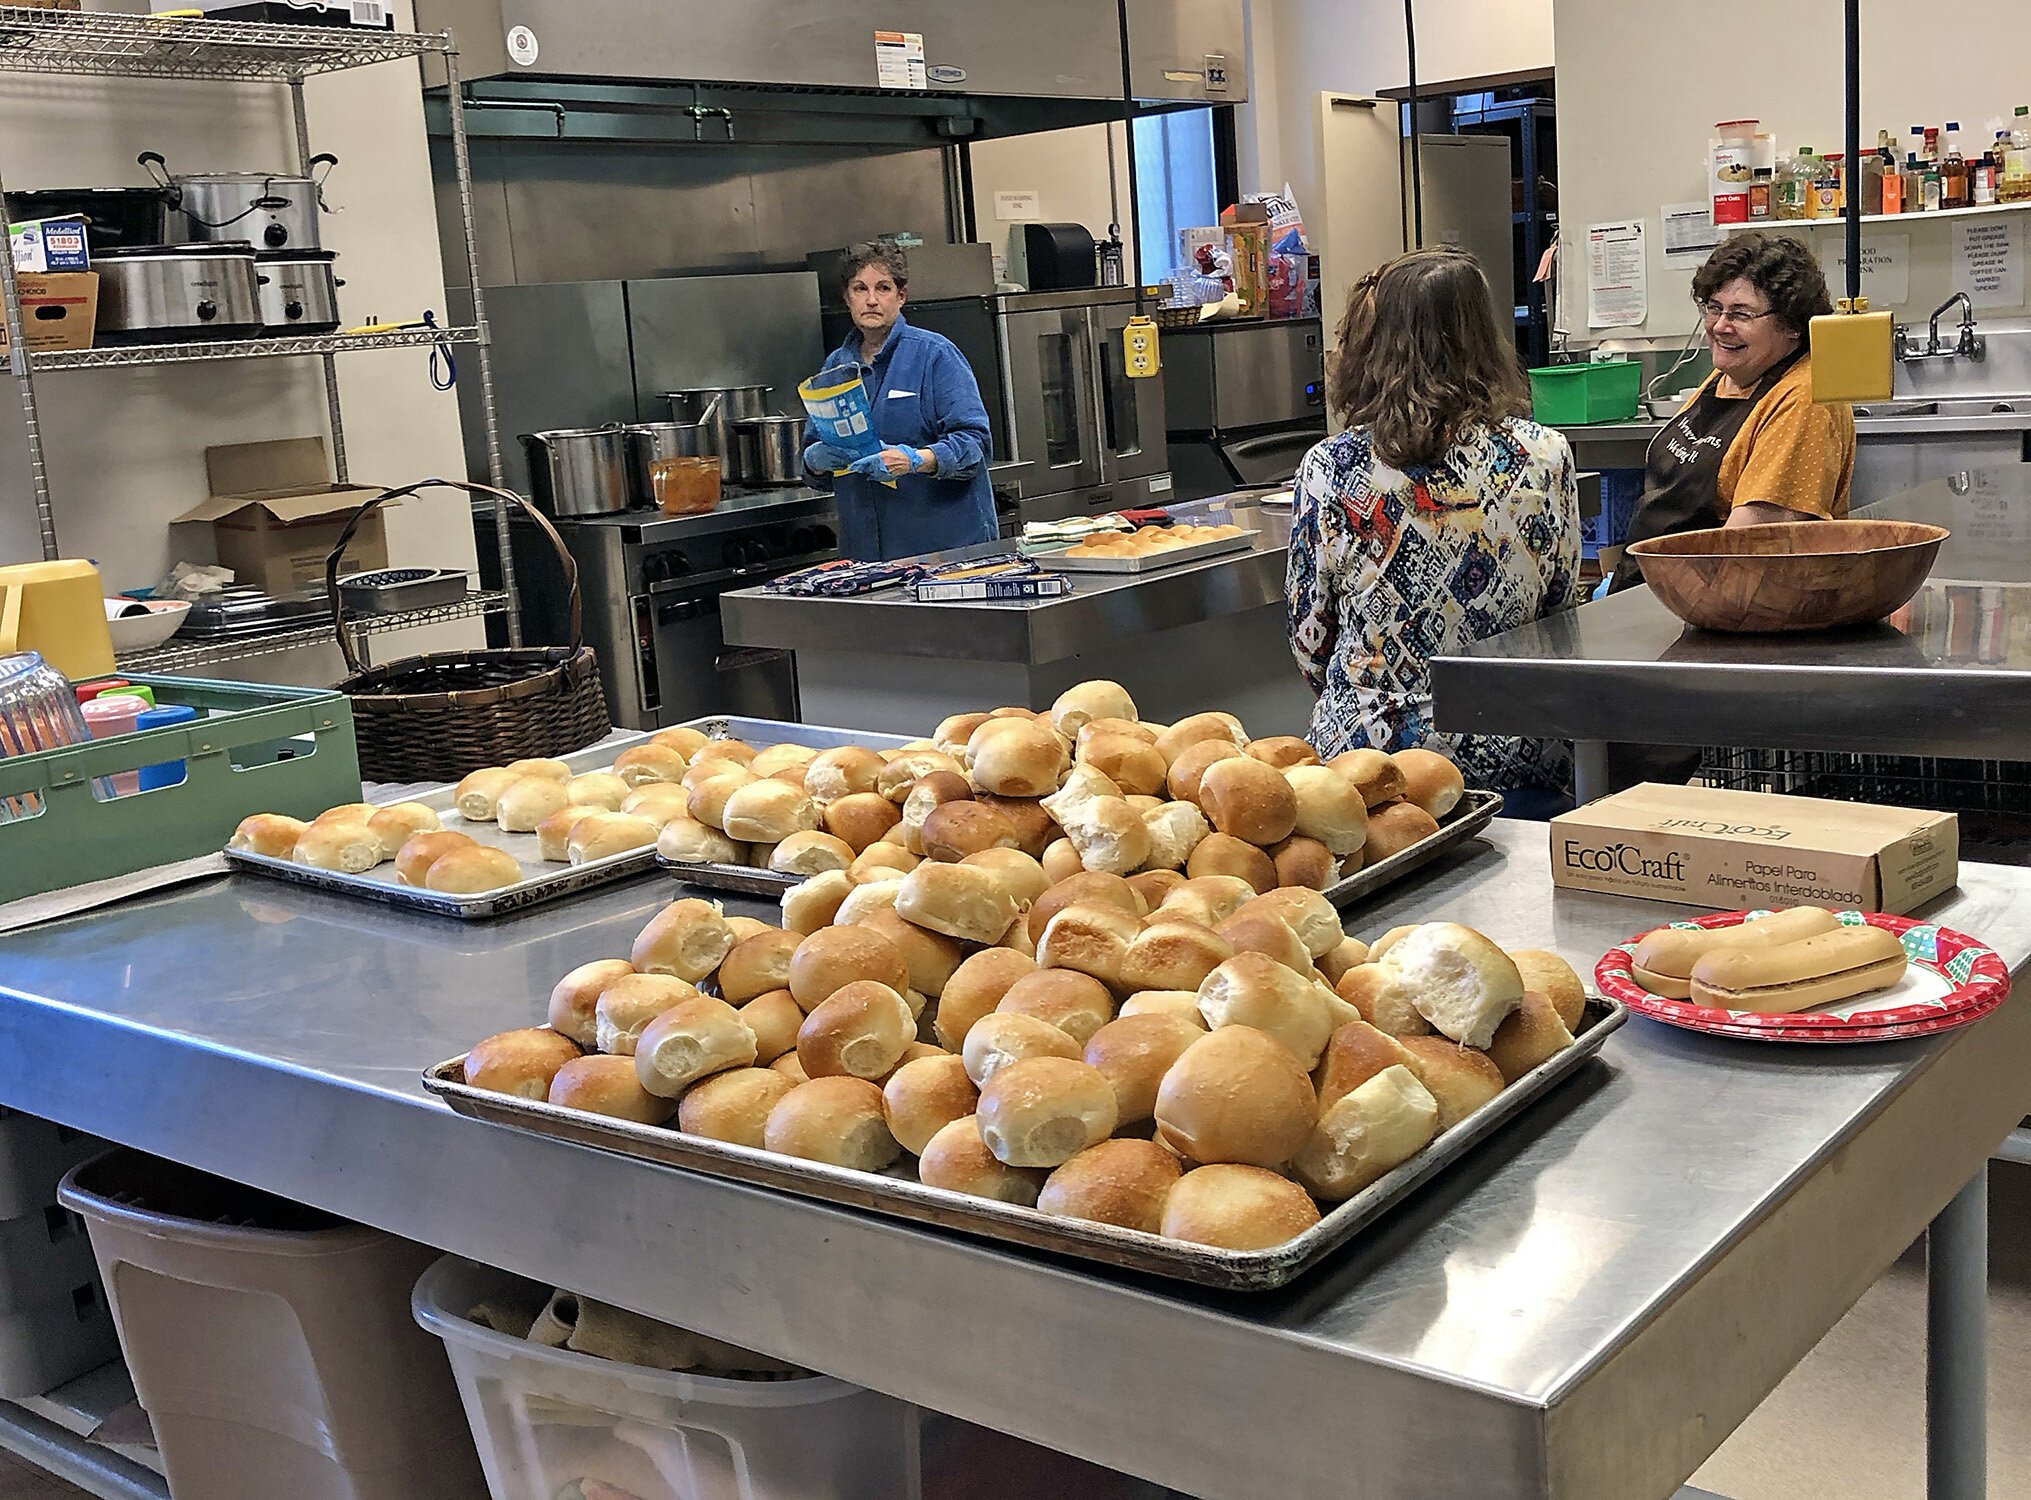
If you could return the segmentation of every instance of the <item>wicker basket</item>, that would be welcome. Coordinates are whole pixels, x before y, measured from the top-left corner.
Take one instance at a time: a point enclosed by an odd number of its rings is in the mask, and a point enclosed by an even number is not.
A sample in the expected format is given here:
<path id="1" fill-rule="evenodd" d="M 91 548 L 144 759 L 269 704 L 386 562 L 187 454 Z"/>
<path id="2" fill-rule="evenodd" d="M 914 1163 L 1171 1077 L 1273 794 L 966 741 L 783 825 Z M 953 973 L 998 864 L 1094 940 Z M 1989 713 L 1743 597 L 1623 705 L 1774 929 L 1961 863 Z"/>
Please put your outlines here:
<path id="1" fill-rule="evenodd" d="M 518 495 L 488 487 L 443 480 L 431 480 L 378 495 L 353 513 L 326 563 L 326 586 L 349 674 L 337 687 L 352 698 L 361 770 L 366 780 L 383 782 L 456 781 L 476 769 L 522 759 L 560 756 L 597 742 L 612 729 L 595 652 L 581 641 L 582 604 L 575 563 L 552 524 Z M 569 646 L 486 648 L 424 654 L 362 671 L 347 629 L 337 578 L 345 548 L 364 519 L 384 504 L 438 486 L 494 497 L 517 507 L 538 525 L 557 552 L 570 597 L 571 640 Z"/>

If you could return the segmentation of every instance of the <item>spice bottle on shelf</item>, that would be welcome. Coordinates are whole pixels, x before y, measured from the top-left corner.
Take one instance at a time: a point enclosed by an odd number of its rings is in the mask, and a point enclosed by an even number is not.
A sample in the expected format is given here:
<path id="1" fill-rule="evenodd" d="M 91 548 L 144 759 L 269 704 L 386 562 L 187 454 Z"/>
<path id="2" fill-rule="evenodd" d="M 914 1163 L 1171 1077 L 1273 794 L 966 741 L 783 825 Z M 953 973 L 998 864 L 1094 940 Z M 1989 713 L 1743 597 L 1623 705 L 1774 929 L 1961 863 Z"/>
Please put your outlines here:
<path id="1" fill-rule="evenodd" d="M 1878 151 L 1862 153 L 1855 187 L 1859 194 L 1860 210 L 1866 214 L 1880 214 L 1885 211 L 1883 185 L 1885 169 L 1884 160 L 1879 147 Z M 1887 132 L 1882 132 L 1880 138 L 1887 141 Z"/>
<path id="2" fill-rule="evenodd" d="M 1830 153 L 1818 158 L 1818 169 L 1813 190 L 1812 218 L 1836 218 L 1845 210 L 1846 172 L 1844 153 Z"/>
<path id="3" fill-rule="evenodd" d="M 1772 217 L 1774 177 L 1773 169 L 1768 167 L 1757 167 L 1749 189 L 1748 200 L 1748 217 L 1751 222 L 1765 221 Z"/>
<path id="4" fill-rule="evenodd" d="M 1959 123 L 1950 120 L 1946 125 L 1945 152 L 1941 165 L 1941 207 L 1951 209 L 1971 206 L 1972 200 L 1968 165 L 1958 142 Z"/>
<path id="5" fill-rule="evenodd" d="M 1999 169 L 1995 155 L 1990 153 L 1970 162 L 1970 185 L 1972 206 L 1993 206 L 1998 200 L 1998 185 Z"/>
<path id="6" fill-rule="evenodd" d="M 1901 214 L 1906 208 L 1903 198 L 1903 175 L 1892 148 L 1886 144 L 1880 148 L 1877 158 L 1878 166 L 1877 187 L 1879 206 L 1875 211 L 1887 215 Z"/>
<path id="7" fill-rule="evenodd" d="M 2006 202 L 2031 201 L 2031 106 L 2019 105 L 2014 109 L 2014 125 L 2010 135 L 1999 184 L 1999 200 Z"/>
<path id="8" fill-rule="evenodd" d="M 1915 153 L 1907 153 L 1905 164 L 1900 173 L 1901 185 L 1902 211 L 1907 214 L 1920 212 L 1924 210 L 1923 191 L 1923 169 Z"/>

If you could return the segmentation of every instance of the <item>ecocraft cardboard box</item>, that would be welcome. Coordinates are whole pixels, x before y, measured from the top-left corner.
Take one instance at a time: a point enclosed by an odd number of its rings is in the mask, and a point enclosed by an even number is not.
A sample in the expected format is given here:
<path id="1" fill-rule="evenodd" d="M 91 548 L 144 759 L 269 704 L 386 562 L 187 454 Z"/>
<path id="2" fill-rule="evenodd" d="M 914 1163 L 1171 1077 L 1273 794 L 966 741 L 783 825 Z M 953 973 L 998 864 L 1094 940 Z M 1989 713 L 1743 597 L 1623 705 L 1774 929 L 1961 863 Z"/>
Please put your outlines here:
<path id="1" fill-rule="evenodd" d="M 1958 820 L 1950 813 L 1647 782 L 1554 819 L 1550 826 L 1553 879 L 1558 886 L 1726 910 L 1805 905 L 1905 914 L 1958 884 Z"/>
<path id="2" fill-rule="evenodd" d="M 94 339 L 99 279 L 96 272 L 17 275 L 26 345 L 32 351 L 82 350 L 92 347 Z M 4 318 L 0 320 L 0 357 L 8 352 L 9 340 Z"/>
<path id="3" fill-rule="evenodd" d="M 211 522 L 219 563 L 233 570 L 237 582 L 252 584 L 281 597 L 324 588 L 326 560 L 353 511 L 380 492 L 380 487 L 333 483 L 323 440 L 307 437 L 209 448 L 204 456 L 213 497 L 175 518 L 179 522 Z M 348 546 L 343 572 L 386 568 L 388 561 L 383 509 L 366 518 Z"/>

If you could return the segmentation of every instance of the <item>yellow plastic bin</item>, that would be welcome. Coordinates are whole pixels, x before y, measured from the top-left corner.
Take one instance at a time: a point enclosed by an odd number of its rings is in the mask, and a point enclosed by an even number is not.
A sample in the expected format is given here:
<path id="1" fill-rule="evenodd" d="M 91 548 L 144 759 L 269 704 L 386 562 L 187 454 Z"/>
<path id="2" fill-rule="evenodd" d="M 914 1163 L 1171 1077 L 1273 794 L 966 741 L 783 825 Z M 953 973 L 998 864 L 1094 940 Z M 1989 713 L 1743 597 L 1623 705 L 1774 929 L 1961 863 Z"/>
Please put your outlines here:
<path id="1" fill-rule="evenodd" d="M 444 1341 L 488 1474 L 493 1500 L 550 1500 L 620 1494 L 651 1500 L 917 1500 L 921 1493 L 916 1408 L 831 1377 L 753 1380 L 664 1372 L 530 1343 L 474 1323 L 468 1312 L 519 1283 L 514 1276 L 448 1256 L 421 1278 L 413 1295 L 414 1318 Z"/>
<path id="2" fill-rule="evenodd" d="M 191 1500 L 479 1500 L 486 1486 L 439 1348 L 408 1317 L 408 1291 L 438 1252 L 270 1195 L 129 1150 L 117 1150 L 73 1169 L 60 1186 L 60 1201 L 85 1219 L 138 1398 L 151 1420 L 173 1497 Z"/>

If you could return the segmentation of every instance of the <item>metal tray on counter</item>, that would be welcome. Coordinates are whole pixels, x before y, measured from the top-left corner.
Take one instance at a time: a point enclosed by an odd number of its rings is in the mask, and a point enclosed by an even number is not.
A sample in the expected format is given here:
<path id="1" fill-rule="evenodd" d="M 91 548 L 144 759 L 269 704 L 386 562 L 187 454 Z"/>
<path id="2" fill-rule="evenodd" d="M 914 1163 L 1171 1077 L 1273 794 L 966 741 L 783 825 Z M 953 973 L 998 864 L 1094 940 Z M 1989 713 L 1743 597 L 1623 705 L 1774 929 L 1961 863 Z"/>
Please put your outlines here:
<path id="1" fill-rule="evenodd" d="M 1218 556 L 1254 550 L 1260 532 L 1246 531 L 1243 535 L 1215 539 L 1166 549 L 1146 556 L 1129 558 L 1101 557 L 1066 557 L 1064 547 L 1024 548 L 1023 555 L 1054 570 L 1131 575 L 1150 573 Z"/>
<path id="2" fill-rule="evenodd" d="M 1397 1208 L 1417 1187 L 1455 1162 L 1586 1063 L 1629 1015 L 1621 1003 L 1590 998 L 1574 1045 L 1521 1079 L 1413 1158 L 1354 1197 L 1326 1212 L 1320 1223 L 1283 1245 L 1260 1251 L 1230 1252 L 1106 1225 L 1057 1217 L 1032 1209 L 925 1186 L 903 1164 L 884 1174 L 865 1173 L 684 1134 L 673 1128 L 646 1126 L 472 1087 L 464 1081 L 463 1056 L 438 1064 L 423 1075 L 424 1086 L 458 1112 L 484 1121 L 750 1184 L 1101 1264 L 1231 1291 L 1268 1291 L 1284 1286 Z"/>
<path id="3" fill-rule="evenodd" d="M 1421 869 L 1458 844 L 1486 829 L 1502 807 L 1501 794 L 1470 789 L 1441 823 L 1439 831 L 1416 844 L 1334 883 L 1322 893 L 1338 908 L 1345 909 Z"/>

